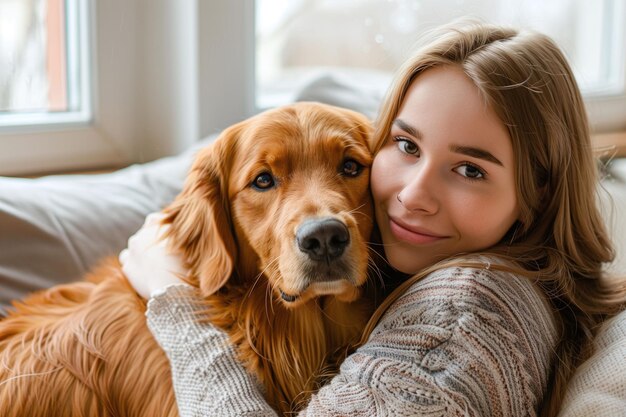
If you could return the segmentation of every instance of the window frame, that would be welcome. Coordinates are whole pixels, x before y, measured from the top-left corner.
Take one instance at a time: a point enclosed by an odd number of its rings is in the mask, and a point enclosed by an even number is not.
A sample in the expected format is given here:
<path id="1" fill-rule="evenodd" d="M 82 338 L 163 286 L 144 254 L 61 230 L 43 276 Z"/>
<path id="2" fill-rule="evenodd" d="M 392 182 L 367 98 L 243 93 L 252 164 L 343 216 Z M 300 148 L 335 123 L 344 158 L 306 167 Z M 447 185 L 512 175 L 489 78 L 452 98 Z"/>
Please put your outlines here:
<path id="1" fill-rule="evenodd" d="M 612 17 L 611 28 L 617 32 L 610 34 L 613 36 L 612 43 L 612 60 L 621 63 L 622 67 L 617 81 L 616 86 L 613 90 L 604 92 L 591 92 L 583 97 L 587 110 L 592 132 L 595 133 L 604 133 L 626 131 L 626 29 L 623 22 L 626 22 L 626 2 L 615 0 L 611 0 L 610 3 L 615 8 Z"/>

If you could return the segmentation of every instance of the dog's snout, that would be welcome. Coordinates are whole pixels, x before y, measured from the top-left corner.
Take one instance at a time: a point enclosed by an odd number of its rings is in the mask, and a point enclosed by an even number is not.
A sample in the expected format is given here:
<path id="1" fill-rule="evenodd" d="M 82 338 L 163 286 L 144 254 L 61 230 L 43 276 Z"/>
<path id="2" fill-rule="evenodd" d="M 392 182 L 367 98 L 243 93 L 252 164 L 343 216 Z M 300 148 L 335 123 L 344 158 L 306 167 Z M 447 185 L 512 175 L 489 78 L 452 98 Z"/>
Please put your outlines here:
<path id="1" fill-rule="evenodd" d="M 296 232 L 296 238 L 299 249 L 308 255 L 311 259 L 316 261 L 327 260 L 332 260 L 341 256 L 350 241 L 350 234 L 348 229 L 344 223 L 334 218 L 325 218 L 321 219 L 314 219 L 308 220 L 301 224 Z"/>

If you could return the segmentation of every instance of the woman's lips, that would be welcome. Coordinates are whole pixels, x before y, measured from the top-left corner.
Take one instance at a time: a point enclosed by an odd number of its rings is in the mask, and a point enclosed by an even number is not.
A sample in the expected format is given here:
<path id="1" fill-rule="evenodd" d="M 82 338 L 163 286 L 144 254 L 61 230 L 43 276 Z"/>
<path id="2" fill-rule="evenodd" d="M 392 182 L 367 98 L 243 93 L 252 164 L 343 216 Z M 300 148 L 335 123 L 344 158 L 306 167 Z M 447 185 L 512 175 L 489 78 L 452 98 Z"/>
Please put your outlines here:
<path id="1" fill-rule="evenodd" d="M 391 232 L 397 239 L 415 244 L 426 244 L 435 242 L 444 239 L 446 236 L 437 235 L 427 230 L 419 228 L 410 228 L 393 219 L 394 218 L 389 218 L 390 228 Z"/>

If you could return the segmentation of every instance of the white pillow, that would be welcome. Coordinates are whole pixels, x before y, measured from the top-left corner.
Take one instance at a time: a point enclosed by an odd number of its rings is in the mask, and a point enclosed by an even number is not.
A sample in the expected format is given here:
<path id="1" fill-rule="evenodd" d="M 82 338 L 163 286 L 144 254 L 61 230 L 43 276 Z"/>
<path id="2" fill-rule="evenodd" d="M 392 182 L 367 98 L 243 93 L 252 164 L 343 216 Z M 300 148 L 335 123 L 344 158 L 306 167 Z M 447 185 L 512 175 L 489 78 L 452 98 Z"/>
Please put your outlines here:
<path id="1" fill-rule="evenodd" d="M 126 246 L 128 237 L 142 225 L 146 215 L 165 206 L 179 193 L 197 146 L 180 155 L 141 165 L 136 165 L 108 174 L 72 176 L 52 176 L 35 179 L 27 179 L 0 177 L 0 316 L 12 299 L 20 298 L 30 292 L 79 279 L 100 260 L 107 256 L 115 256 Z M 197 145 L 204 146 L 206 141 Z"/>
<path id="2" fill-rule="evenodd" d="M 614 416 L 626 416 L 626 311 L 624 311 L 603 325 L 594 341 L 595 353 L 578 368 L 568 387 L 559 416 L 567 417 Z"/>

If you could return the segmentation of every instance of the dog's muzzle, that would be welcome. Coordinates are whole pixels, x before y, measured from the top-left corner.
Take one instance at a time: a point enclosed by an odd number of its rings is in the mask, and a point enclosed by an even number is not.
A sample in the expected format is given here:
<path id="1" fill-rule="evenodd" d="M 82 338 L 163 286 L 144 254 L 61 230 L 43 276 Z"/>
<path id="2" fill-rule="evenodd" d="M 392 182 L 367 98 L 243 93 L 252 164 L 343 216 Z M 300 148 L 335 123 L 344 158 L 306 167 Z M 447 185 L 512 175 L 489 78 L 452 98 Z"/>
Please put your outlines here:
<path id="1" fill-rule="evenodd" d="M 295 304 L 300 301 L 308 299 L 315 294 L 320 295 L 339 294 L 345 291 L 346 286 L 354 285 L 355 281 L 352 254 L 350 250 L 351 238 L 349 229 L 344 222 L 334 217 L 307 218 L 297 227 L 295 235 L 295 243 L 300 253 L 300 263 L 296 285 L 288 286 L 286 292 L 281 288 L 279 288 L 281 299 L 288 304 Z"/>

